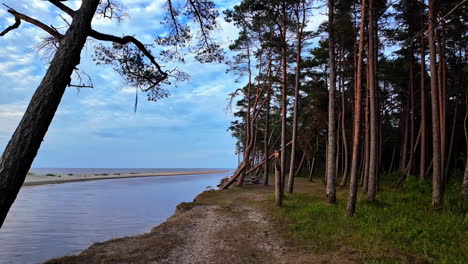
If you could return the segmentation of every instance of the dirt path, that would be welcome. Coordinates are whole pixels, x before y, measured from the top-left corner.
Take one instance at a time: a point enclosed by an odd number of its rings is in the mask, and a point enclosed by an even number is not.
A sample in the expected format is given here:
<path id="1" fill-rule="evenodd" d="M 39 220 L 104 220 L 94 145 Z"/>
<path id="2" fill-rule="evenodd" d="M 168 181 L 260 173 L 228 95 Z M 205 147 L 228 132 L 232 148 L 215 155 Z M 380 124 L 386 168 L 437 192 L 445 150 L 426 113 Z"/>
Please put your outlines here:
<path id="1" fill-rule="evenodd" d="M 276 223 L 271 215 L 265 209 L 265 205 L 271 204 L 271 188 L 257 186 L 254 191 L 250 188 L 219 191 L 208 191 L 198 196 L 196 202 L 179 205 L 176 213 L 168 221 L 153 229 L 150 233 L 134 237 L 128 237 L 95 244 L 77 256 L 70 256 L 52 260 L 46 263 L 176 263 L 180 264 L 209 263 L 227 263 L 231 264 L 244 263 L 311 263 L 306 250 L 301 251 L 297 246 L 286 240 L 275 227 Z"/>

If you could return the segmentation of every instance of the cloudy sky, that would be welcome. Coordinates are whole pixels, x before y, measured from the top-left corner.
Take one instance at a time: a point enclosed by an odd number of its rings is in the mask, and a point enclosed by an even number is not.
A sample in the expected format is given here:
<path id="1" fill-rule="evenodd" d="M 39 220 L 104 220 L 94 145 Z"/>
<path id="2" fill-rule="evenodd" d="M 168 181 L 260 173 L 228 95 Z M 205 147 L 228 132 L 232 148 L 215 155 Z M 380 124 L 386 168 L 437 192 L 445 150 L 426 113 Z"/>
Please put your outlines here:
<path id="1" fill-rule="evenodd" d="M 236 166 L 235 141 L 226 130 L 233 118 L 232 113 L 226 112 L 227 95 L 238 87 L 233 77 L 225 73 L 226 67 L 222 64 L 200 64 L 190 59 L 179 67 L 190 75 L 190 80 L 168 88 L 172 96 L 157 102 L 148 102 L 144 93 L 139 94 L 138 111 L 134 113 L 135 88 L 125 86 L 121 78 L 108 66 L 96 66 L 92 60 L 93 50 L 91 44 L 83 50 L 80 68 L 84 69 L 93 79 L 94 89 L 68 88 L 33 165 L 39 168 L 55 167 L 132 168 L 232 168 Z M 22 116 L 31 97 L 47 68 L 47 60 L 35 51 L 35 47 L 45 34 L 34 26 L 22 23 L 21 27 L 0 38 L 0 145 L 3 150 Z M 123 2 L 129 17 L 121 24 L 108 20 L 93 20 L 93 27 L 103 32 L 118 35 L 134 35 L 145 43 L 153 43 L 154 36 L 164 33 L 164 27 L 160 23 L 163 16 L 162 0 L 128 0 Z M 3 2 L 18 11 L 39 19 L 49 25 L 63 26 L 64 22 L 60 17 L 61 12 L 43 0 L 4 0 Z M 237 30 L 219 18 L 220 29 L 215 33 L 225 48 L 236 35 Z M 0 31 L 15 21 L 3 6 L 0 10 Z M 216 0 L 219 10 L 232 7 L 238 1 Z M 79 7 L 80 0 L 70 0 L 69 6 Z M 322 15 L 313 25 L 322 20 Z"/>

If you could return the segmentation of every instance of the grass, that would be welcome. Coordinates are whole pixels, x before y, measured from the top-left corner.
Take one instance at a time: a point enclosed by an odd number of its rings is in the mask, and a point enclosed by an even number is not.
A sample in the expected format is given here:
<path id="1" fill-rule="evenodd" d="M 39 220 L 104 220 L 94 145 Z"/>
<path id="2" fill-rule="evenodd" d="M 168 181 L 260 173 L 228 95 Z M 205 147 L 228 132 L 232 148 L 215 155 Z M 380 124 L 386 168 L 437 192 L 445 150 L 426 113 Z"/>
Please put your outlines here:
<path id="1" fill-rule="evenodd" d="M 316 250 L 333 251 L 343 248 L 350 248 L 357 250 L 360 260 L 369 263 L 468 263 L 468 243 L 464 242 L 468 239 L 468 217 L 457 202 L 458 195 L 461 188 L 459 184 L 450 184 L 447 189 L 445 210 L 435 212 L 431 207 L 431 187 L 429 183 L 421 183 L 410 175 L 403 189 L 390 189 L 390 182 L 394 181 L 396 177 L 388 176 L 382 186 L 375 203 L 370 203 L 366 201 L 364 193 L 360 192 L 355 217 L 346 217 L 345 212 L 347 197 L 347 188 L 338 190 L 338 206 L 328 205 L 324 200 L 324 192 L 310 191 L 306 193 L 302 191 L 286 196 L 284 200 L 284 206 L 276 212 L 277 216 L 286 226 L 285 231 L 294 238 L 311 242 Z M 304 179 L 297 178 L 298 185 L 311 185 Z M 322 185 L 315 182 L 313 185 Z"/>
<path id="2" fill-rule="evenodd" d="M 58 176 L 55 174 L 48 173 L 48 174 L 45 175 L 47 176 Z"/>

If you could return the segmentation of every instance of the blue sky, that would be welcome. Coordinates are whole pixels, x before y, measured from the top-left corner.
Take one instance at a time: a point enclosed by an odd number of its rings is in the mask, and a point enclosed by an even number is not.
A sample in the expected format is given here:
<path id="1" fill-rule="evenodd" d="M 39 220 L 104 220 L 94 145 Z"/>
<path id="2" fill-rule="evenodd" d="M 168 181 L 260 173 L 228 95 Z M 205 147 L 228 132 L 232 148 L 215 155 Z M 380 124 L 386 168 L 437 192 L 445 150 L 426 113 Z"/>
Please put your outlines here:
<path id="1" fill-rule="evenodd" d="M 95 89 L 84 89 L 68 88 L 32 167 L 226 167 L 231 168 L 236 166 L 235 141 L 226 130 L 233 117 L 231 113 L 225 113 L 227 94 L 236 87 L 231 76 L 225 74 L 225 66 L 221 64 L 200 64 L 190 59 L 180 67 L 190 74 L 190 80 L 168 88 L 172 96 L 157 102 L 148 102 L 144 93 L 139 94 L 138 112 L 133 112 L 135 89 L 131 87 L 125 87 L 120 77 L 108 66 L 95 66 L 92 60 L 93 49 L 90 44 L 83 52 L 81 68 L 91 75 Z M 36 45 L 45 34 L 33 26 L 22 23 L 21 27 L 0 39 L 0 84 L 0 148 L 3 150 L 22 116 L 30 99 L 47 67 L 46 61 L 33 50 Z M 161 6 L 163 1 L 141 0 L 123 1 L 130 17 L 120 24 L 102 19 L 93 21 L 94 27 L 102 31 L 117 35 L 132 34 L 146 43 L 152 43 L 155 35 L 165 30 L 159 22 L 163 16 Z M 18 11 L 40 19 L 50 25 L 59 26 L 64 24 L 58 16 L 59 12 L 47 2 L 39 0 L 31 1 L 4 1 Z M 228 43 L 229 36 L 235 36 L 235 29 L 219 20 L 225 31 L 216 32 L 222 41 Z M 3 8 L 0 12 L 0 25 L 2 29 L 13 22 L 12 18 Z M 70 6 L 78 6 L 80 1 L 71 1 Z M 226 7 L 225 3 L 219 2 L 221 8 Z"/>
<path id="2" fill-rule="evenodd" d="M 235 141 L 226 129 L 234 118 L 231 113 L 226 112 L 227 96 L 240 85 L 233 82 L 235 77 L 227 74 L 225 64 L 201 64 L 188 57 L 186 63 L 177 66 L 190 75 L 190 80 L 168 88 L 172 96 L 157 102 L 148 102 L 144 93 L 139 94 L 138 112 L 134 113 L 135 88 L 125 86 L 121 78 L 108 66 L 97 66 L 92 60 L 93 49 L 91 44 L 83 50 L 80 68 L 92 76 L 95 89 L 84 89 L 68 88 L 32 167 L 86 167 L 107 168 L 112 167 L 131 168 L 142 167 L 165 168 L 232 168 L 236 166 Z M 42 54 L 35 53 L 35 47 L 45 34 L 35 27 L 22 22 L 21 27 L 0 38 L 0 134 L 0 149 L 3 150 L 22 116 L 31 97 L 47 68 L 47 62 Z M 103 32 L 118 35 L 134 35 L 145 43 L 153 43 L 155 36 L 164 32 L 162 22 L 164 0 L 130 0 L 122 1 L 129 16 L 124 22 L 119 23 L 105 19 L 94 19 L 93 27 Z M 64 22 L 59 16 L 60 12 L 50 4 L 41 0 L 6 0 L 4 3 L 49 25 L 63 26 Z M 225 49 L 237 34 L 236 29 L 219 18 L 220 29 L 214 33 Z M 0 28 L 3 29 L 15 21 L 3 8 L 0 12 Z M 215 0 L 220 10 L 231 7 L 239 1 Z M 68 4 L 75 8 L 79 6 L 80 0 L 71 0 Z"/>

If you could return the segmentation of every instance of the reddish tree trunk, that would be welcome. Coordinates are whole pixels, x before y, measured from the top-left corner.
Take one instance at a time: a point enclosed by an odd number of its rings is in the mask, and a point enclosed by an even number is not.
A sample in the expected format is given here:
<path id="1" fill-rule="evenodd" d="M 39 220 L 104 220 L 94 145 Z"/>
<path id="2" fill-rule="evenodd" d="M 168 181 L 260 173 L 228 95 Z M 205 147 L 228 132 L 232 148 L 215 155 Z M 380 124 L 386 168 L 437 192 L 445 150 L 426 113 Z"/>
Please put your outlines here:
<path id="1" fill-rule="evenodd" d="M 342 111 L 341 128 L 342 133 L 343 151 L 344 163 L 343 167 L 342 180 L 340 184 L 340 186 L 345 186 L 347 181 L 348 165 L 348 148 L 346 135 L 345 120 L 345 94 L 343 80 L 343 75 L 340 80 L 341 102 L 341 113 Z M 341 68 L 343 68 L 343 62 L 342 60 Z"/>
<path id="2" fill-rule="evenodd" d="M 442 190 L 444 189 L 444 183 L 447 177 L 444 172 L 445 165 L 446 149 L 446 113 L 445 106 L 446 102 L 445 97 L 445 86 L 446 82 L 445 77 L 445 43 L 444 32 L 445 28 L 442 20 L 442 28 L 436 31 L 438 46 L 439 59 L 438 70 L 438 92 L 440 119 L 440 136 L 441 144 L 440 148 L 441 168 Z"/>
<path id="3" fill-rule="evenodd" d="M 376 84 L 375 77 L 375 62 L 376 56 L 375 52 L 374 25 L 374 0 L 369 0 L 369 50 L 370 52 L 368 62 L 369 60 L 369 76 L 368 76 L 370 85 L 369 90 L 370 100 L 370 137 L 369 160 L 369 171 L 368 194 L 367 199 L 372 202 L 375 200 L 377 183 L 377 137 L 378 137 L 377 122 Z"/>
<path id="4" fill-rule="evenodd" d="M 360 36 L 358 56 L 356 80 L 355 99 L 354 103 L 355 107 L 354 112 L 353 129 L 354 127 L 353 136 L 353 148 L 351 169 L 350 180 L 350 186 L 347 205 L 347 216 L 353 216 L 355 211 L 357 197 L 358 179 L 358 157 L 360 137 L 361 109 L 361 90 L 362 84 L 361 80 L 362 74 L 362 62 L 364 47 L 364 37 L 365 15 L 366 0 L 362 0 L 361 3 L 362 8 L 361 15 Z"/>

